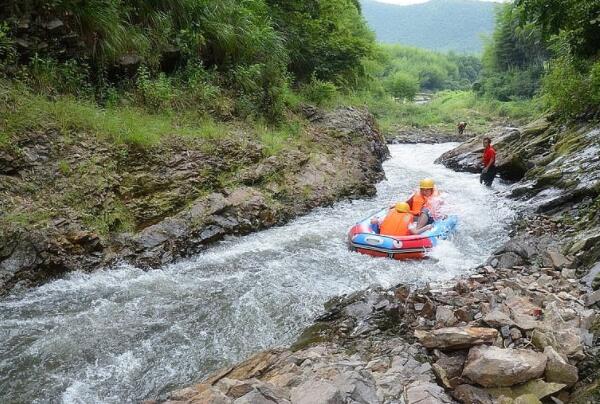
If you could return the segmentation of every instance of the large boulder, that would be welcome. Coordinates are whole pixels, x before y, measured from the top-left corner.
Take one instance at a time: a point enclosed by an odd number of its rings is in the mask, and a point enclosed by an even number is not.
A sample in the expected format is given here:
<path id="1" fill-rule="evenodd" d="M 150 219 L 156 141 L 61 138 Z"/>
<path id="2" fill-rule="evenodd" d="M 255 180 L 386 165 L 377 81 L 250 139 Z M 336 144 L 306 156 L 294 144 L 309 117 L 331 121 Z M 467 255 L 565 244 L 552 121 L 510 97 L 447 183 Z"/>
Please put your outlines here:
<path id="1" fill-rule="evenodd" d="M 547 357 L 543 354 L 529 350 L 515 349 L 503 349 L 493 346 L 478 346 L 470 348 L 465 367 L 463 371 L 463 376 L 476 383 L 485 387 L 495 387 L 510 386 L 528 381 L 543 375 L 546 365 Z"/>
<path id="2" fill-rule="evenodd" d="M 453 349 L 462 349 L 470 347 L 474 345 L 483 344 L 490 344 L 494 342 L 498 334 L 497 330 L 491 328 L 471 327 L 448 327 L 430 331 L 420 330 L 416 330 L 414 334 L 421 344 L 428 348 Z"/>
<path id="3" fill-rule="evenodd" d="M 522 131 L 515 128 L 500 128 L 487 135 L 492 138 L 493 144 L 497 151 L 497 156 L 496 165 L 500 176 L 508 180 L 517 181 L 523 178 L 528 168 L 527 163 L 515 145 L 518 145 L 523 135 Z M 464 171 L 477 173 L 481 171 L 481 160 L 483 151 L 482 138 L 478 136 L 443 154 L 435 162 L 440 163 L 449 168 L 459 171 Z"/>

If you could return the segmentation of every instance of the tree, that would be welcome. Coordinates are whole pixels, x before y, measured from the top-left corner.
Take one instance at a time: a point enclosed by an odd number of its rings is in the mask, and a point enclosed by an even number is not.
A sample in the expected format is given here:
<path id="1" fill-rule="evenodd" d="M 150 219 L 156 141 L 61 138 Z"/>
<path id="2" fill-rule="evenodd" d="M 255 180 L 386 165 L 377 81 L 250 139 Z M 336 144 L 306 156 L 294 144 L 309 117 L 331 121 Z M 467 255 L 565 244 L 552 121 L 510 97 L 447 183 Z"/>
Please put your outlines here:
<path id="1" fill-rule="evenodd" d="M 419 89 L 419 82 L 417 78 L 409 74 L 404 72 L 398 71 L 389 79 L 387 86 L 389 91 L 394 97 L 399 98 L 411 100 L 414 98 Z"/>

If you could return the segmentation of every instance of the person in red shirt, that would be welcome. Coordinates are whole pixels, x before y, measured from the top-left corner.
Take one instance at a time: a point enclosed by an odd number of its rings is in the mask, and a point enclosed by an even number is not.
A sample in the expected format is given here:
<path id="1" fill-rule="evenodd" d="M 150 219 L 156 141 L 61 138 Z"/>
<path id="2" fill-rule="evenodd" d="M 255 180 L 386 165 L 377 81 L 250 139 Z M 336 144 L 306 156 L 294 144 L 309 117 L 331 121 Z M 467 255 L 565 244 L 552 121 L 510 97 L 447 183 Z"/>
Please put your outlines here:
<path id="1" fill-rule="evenodd" d="M 497 172 L 495 163 L 496 161 L 496 153 L 495 149 L 491 146 L 491 138 L 487 137 L 483 139 L 483 144 L 484 148 L 482 161 L 483 167 L 482 172 L 480 176 L 480 183 L 484 183 L 486 186 L 490 187 L 495 177 Z"/>

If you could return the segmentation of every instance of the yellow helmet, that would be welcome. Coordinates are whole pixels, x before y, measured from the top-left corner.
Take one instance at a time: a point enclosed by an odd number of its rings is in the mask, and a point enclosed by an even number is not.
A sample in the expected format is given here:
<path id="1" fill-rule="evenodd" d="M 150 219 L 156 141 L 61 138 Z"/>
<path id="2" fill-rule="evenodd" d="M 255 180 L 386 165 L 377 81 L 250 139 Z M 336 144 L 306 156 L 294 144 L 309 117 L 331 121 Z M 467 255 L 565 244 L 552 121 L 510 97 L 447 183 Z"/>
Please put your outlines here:
<path id="1" fill-rule="evenodd" d="M 398 202 L 395 206 L 396 211 L 397 211 L 401 213 L 405 213 L 410 211 L 410 206 L 405 202 Z"/>
<path id="2" fill-rule="evenodd" d="M 425 178 L 420 181 L 420 188 L 423 189 L 433 189 L 435 184 L 434 185 L 434 180 L 430 178 Z"/>

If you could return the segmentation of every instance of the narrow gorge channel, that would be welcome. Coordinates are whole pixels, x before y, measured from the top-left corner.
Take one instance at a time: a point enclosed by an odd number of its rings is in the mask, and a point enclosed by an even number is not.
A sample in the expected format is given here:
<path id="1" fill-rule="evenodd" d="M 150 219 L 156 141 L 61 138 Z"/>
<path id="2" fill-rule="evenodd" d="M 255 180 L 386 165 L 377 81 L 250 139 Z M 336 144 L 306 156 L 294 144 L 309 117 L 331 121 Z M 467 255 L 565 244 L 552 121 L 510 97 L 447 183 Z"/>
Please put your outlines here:
<path id="1" fill-rule="evenodd" d="M 132 402 L 155 397 L 200 379 L 210 372 L 265 348 L 293 343 L 298 335 L 323 309 L 323 304 L 332 297 L 378 285 L 389 287 L 400 282 L 414 284 L 446 281 L 468 271 L 484 261 L 492 251 L 508 239 L 507 229 L 514 211 L 514 203 L 503 197 L 501 183 L 490 190 L 479 185 L 476 175 L 454 172 L 432 162 L 442 153 L 452 148 L 454 144 L 424 145 L 390 145 L 392 158 L 384 164 L 387 179 L 379 184 L 376 198 L 342 202 L 315 211 L 284 226 L 221 242 L 204 253 L 161 269 L 147 272 L 128 266 L 87 274 L 75 273 L 37 288 L 7 296 L 0 303 L 0 402 Z M 419 178 L 432 176 L 446 194 L 446 208 L 460 216 L 460 226 L 456 235 L 433 251 L 431 259 L 418 262 L 401 262 L 372 258 L 349 252 L 345 245 L 346 231 L 353 223 L 381 207 L 410 194 Z"/>

